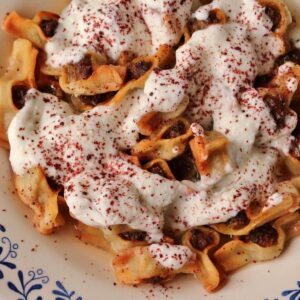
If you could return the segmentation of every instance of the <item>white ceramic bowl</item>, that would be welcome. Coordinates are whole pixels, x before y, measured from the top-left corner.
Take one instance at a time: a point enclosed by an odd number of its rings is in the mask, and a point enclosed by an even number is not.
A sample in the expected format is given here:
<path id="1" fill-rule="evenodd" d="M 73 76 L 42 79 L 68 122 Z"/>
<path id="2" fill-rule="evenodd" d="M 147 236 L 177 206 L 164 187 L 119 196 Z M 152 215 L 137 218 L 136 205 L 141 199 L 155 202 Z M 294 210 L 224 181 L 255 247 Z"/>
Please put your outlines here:
<path id="1" fill-rule="evenodd" d="M 274 261 L 249 266 L 231 276 L 223 289 L 209 296 L 194 277 L 181 277 L 165 287 L 157 287 L 147 286 L 135 288 L 114 286 L 114 280 L 110 268 L 110 257 L 98 249 L 85 245 L 76 239 L 72 228 L 66 228 L 53 236 L 43 236 L 37 233 L 33 228 L 28 217 L 31 213 L 18 199 L 15 194 L 7 152 L 0 148 L 0 295 L 0 300 L 77 300 L 154 299 L 158 300 L 165 299 L 187 299 L 192 300 L 207 299 L 211 300 L 222 299 L 232 300 L 237 299 L 250 300 L 279 299 L 300 300 L 300 238 L 289 245 L 281 257 Z M 6 12 L 15 9 L 27 16 L 32 16 L 35 11 L 42 10 L 58 11 L 66 4 L 67 0 L 0 0 L 0 14 L 2 19 Z M 5 65 L 8 54 L 11 48 L 12 39 L 4 33 L 0 33 L 1 49 L 0 64 Z M 288 0 L 289 4 L 300 23 L 300 0 Z"/>

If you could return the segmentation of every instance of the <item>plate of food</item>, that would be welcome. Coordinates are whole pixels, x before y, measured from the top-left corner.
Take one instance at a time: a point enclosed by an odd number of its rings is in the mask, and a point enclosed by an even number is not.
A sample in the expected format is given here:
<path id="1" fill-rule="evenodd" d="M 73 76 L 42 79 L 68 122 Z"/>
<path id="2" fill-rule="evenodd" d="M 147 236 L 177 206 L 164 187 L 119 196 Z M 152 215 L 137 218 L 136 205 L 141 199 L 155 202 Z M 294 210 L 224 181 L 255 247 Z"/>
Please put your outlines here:
<path id="1" fill-rule="evenodd" d="M 298 0 L 224 0 L 204 1 L 182 0 L 70 0 L 41 1 L 1 0 L 0 11 L 2 17 L 0 99 L 0 299 L 6 300 L 183 299 L 300 299 L 300 261 L 299 256 L 300 236 L 300 125 L 298 121 L 300 94 L 300 5 Z"/>

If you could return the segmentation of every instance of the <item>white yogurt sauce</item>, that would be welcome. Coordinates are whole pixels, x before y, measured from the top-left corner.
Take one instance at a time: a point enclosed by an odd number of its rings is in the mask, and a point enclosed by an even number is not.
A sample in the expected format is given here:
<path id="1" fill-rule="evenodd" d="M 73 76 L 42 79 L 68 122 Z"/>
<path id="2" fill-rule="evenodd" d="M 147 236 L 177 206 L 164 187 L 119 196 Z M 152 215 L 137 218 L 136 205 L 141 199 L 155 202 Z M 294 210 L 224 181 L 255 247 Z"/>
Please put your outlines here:
<path id="1" fill-rule="evenodd" d="M 274 193 L 274 194 L 270 196 L 267 200 L 267 201 L 264 206 L 263 210 L 262 210 L 263 212 L 266 211 L 279 204 L 283 201 L 283 197 L 282 194 L 278 193 Z"/>
<path id="2" fill-rule="evenodd" d="M 10 159 L 15 173 L 21 175 L 34 166 L 41 166 L 47 176 L 51 176 L 65 188 L 65 198 L 72 215 L 83 223 L 97 227 L 119 224 L 127 224 L 136 229 L 147 231 L 151 241 L 160 241 L 165 223 L 174 230 L 183 231 L 194 226 L 226 221 L 248 206 L 252 200 L 264 201 L 277 192 L 276 164 L 280 156 L 287 151 L 297 119 L 294 111 L 288 110 L 283 125 L 279 126 L 273 118 L 269 107 L 252 86 L 255 76 L 269 72 L 280 51 L 282 41 L 271 32 L 272 23 L 264 12 L 264 8 L 254 0 L 240 1 L 238 6 L 229 0 L 218 0 L 207 6 L 201 6 L 192 17 L 200 19 L 206 18 L 209 10 L 215 7 L 223 8 L 230 21 L 223 25 L 214 25 L 194 33 L 188 42 L 177 50 L 175 68 L 170 70 L 155 70 L 149 77 L 143 89 L 132 91 L 119 106 L 110 107 L 100 106 L 76 116 L 68 104 L 59 101 L 56 97 L 33 90 L 27 94 L 25 107 L 17 113 L 10 126 L 8 132 L 11 149 Z M 78 61 L 91 46 L 115 60 L 122 51 L 135 49 L 138 54 L 152 54 L 163 41 L 172 44 L 177 42 L 185 22 L 190 2 L 186 0 L 180 10 L 176 0 L 172 19 L 177 18 L 180 30 L 170 35 L 167 27 L 156 30 L 162 16 L 171 6 L 171 1 L 111 1 L 73 0 L 63 14 L 58 33 L 47 45 L 49 61 L 53 66 Z M 137 121 L 145 114 L 152 111 L 173 112 L 187 95 L 190 101 L 186 116 L 192 124 L 195 135 L 203 135 L 203 129 L 213 129 L 225 135 L 230 143 L 229 152 L 232 163 L 224 166 L 224 173 L 212 182 L 200 181 L 196 183 L 172 181 L 145 171 L 131 164 L 121 151 L 130 149 L 138 140 L 138 130 Z M 108 35 L 114 39 L 109 42 L 102 38 L 97 46 L 86 41 L 95 34 L 82 19 L 90 8 L 89 22 L 97 23 L 101 19 L 105 25 L 103 36 Z M 166 260 L 159 261 L 165 266 L 177 267 L 168 251 L 188 251 L 168 245 L 152 245 L 153 253 L 160 250 Z M 136 24 L 134 31 L 120 34 L 120 24 Z M 292 77 L 288 84 L 292 94 L 297 85 Z M 127 18 L 126 13 L 135 11 L 140 16 L 138 21 L 133 13 Z M 155 15 L 152 23 L 148 14 Z M 78 37 L 74 38 L 74 33 L 78 33 Z"/>
<path id="3" fill-rule="evenodd" d="M 181 268 L 188 262 L 189 262 L 193 255 L 192 251 L 187 247 L 179 245 L 161 244 L 153 244 L 149 246 L 149 250 L 152 257 L 158 261 L 162 266 L 168 269 L 175 270 L 177 270 Z"/>
<path id="4" fill-rule="evenodd" d="M 207 129 L 213 125 L 213 129 L 222 133 L 228 137 L 231 142 L 232 157 L 239 163 L 242 159 L 247 158 L 252 149 L 254 143 L 261 143 L 274 138 L 277 133 L 276 125 L 270 114 L 269 109 L 257 92 L 252 87 L 255 77 L 260 74 L 268 73 L 273 66 L 275 58 L 281 54 L 280 48 L 282 41 L 271 32 L 272 23 L 264 12 L 264 8 L 255 1 L 239 1 L 240 5 L 226 0 L 218 0 L 209 5 L 200 7 L 192 16 L 200 20 L 206 19 L 210 10 L 217 7 L 222 9 L 231 21 L 224 25 L 213 25 L 204 30 L 199 30 L 193 34 L 191 40 L 177 50 L 177 63 L 175 69 L 168 71 L 161 71 L 160 76 L 169 78 L 169 82 L 174 81 L 177 89 L 184 88 L 191 98 L 187 113 L 187 117 L 193 122 L 197 122 Z M 296 125 L 296 117 L 293 112 L 289 112 L 288 121 L 291 127 Z M 181 80 L 181 85 L 176 84 L 179 76 Z"/>
<path id="5" fill-rule="evenodd" d="M 94 226 L 106 226 L 120 224 L 128 224 L 135 228 L 141 229 L 153 234 L 160 234 L 163 223 L 163 208 L 170 204 L 174 198 L 180 197 L 180 189 L 184 194 L 189 192 L 183 184 L 175 190 L 174 182 L 143 170 L 129 163 L 125 155 L 119 156 L 119 149 L 126 149 L 135 144 L 138 138 L 138 130 L 131 113 L 139 114 L 141 110 L 144 111 L 144 102 L 139 102 L 137 98 L 128 99 L 124 106 L 117 107 L 109 107 L 99 106 L 88 112 L 78 115 L 72 114 L 69 105 L 48 94 L 43 94 L 33 89 L 28 92 L 25 107 L 20 111 L 11 123 L 8 133 L 11 146 L 10 156 L 14 172 L 20 175 L 33 166 L 41 166 L 47 175 L 52 177 L 65 187 L 65 199 L 73 216 L 85 223 Z M 21 146 L 25 143 L 25 147 Z"/>
<path id="6" fill-rule="evenodd" d="M 56 33 L 54 37 L 50 39 L 46 46 L 46 51 L 48 55 L 48 64 L 54 67 L 58 67 L 70 63 L 77 63 L 88 52 L 94 52 L 102 54 L 115 61 L 120 56 L 123 51 L 131 51 L 139 56 L 150 55 L 154 54 L 160 45 L 167 44 L 172 46 L 178 43 L 189 16 L 192 4 L 192 0 L 178 0 L 172 1 L 158 0 L 73 0 L 65 9 L 62 13 Z"/>

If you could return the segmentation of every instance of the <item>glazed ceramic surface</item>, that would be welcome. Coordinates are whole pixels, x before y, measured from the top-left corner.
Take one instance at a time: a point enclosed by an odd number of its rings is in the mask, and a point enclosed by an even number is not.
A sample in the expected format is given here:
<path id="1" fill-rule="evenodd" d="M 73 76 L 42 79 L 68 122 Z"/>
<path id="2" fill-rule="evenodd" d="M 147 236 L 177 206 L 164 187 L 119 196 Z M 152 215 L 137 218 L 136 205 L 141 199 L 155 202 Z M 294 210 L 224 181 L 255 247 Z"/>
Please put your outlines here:
<path id="1" fill-rule="evenodd" d="M 178 300 L 183 299 L 195 300 L 202 299 L 215 300 L 219 299 L 268 300 L 282 299 L 291 300 L 300 300 L 300 238 L 296 239 L 290 243 L 280 258 L 273 261 L 249 266 L 230 277 L 225 287 L 215 294 L 208 295 L 198 282 L 192 277 L 180 277 L 165 287 L 120 287 L 115 285 L 113 276 L 110 270 L 110 258 L 108 254 L 82 243 L 77 239 L 71 226 L 65 228 L 57 234 L 50 236 L 42 236 L 33 229 L 30 219 L 30 211 L 20 202 L 15 194 L 12 175 L 8 159 L 8 153 L 0 148 L 0 300 L 106 300 L 153 299 L 157 300 L 170 299 Z M 6 12 L 14 9 L 29 17 L 39 10 L 48 10 L 58 12 L 66 5 L 67 0 L 0 0 L 0 14 L 2 20 Z M 0 35 L 1 47 L 0 63 L 2 71 L 6 63 L 13 40 L 1 31 Z M 300 22 L 300 0 L 287 0 L 289 5 L 296 19 Z"/>

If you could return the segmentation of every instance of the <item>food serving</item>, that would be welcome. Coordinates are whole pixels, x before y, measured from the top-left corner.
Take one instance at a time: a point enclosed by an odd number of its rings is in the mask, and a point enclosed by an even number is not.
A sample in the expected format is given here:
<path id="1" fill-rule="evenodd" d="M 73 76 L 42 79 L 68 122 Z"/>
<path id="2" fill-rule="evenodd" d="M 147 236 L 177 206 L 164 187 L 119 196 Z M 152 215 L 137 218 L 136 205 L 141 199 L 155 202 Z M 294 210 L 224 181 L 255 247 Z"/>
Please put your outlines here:
<path id="1" fill-rule="evenodd" d="M 164 283 L 179 274 L 193 274 L 210 293 L 222 287 L 228 274 L 252 262 L 272 260 L 281 254 L 289 240 L 300 234 L 300 140 L 298 120 L 300 93 L 300 40 L 289 38 L 288 32 L 293 25 L 292 16 L 282 0 L 215 0 L 205 5 L 191 0 L 72 0 L 59 16 L 50 12 L 38 12 L 33 19 L 25 18 L 14 11 L 7 14 L 3 22 L 3 30 L 16 37 L 8 67 L 0 81 L 0 144 L 8 149 L 17 192 L 21 200 L 32 209 L 34 226 L 41 234 L 53 234 L 67 222 L 73 222 L 82 240 L 112 253 L 114 273 L 119 284 Z"/>

